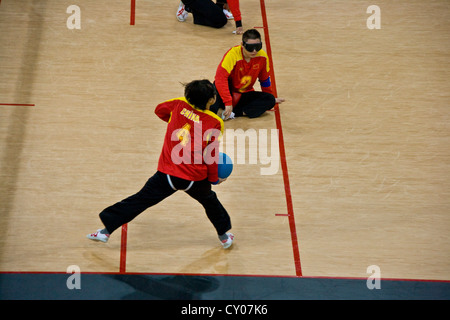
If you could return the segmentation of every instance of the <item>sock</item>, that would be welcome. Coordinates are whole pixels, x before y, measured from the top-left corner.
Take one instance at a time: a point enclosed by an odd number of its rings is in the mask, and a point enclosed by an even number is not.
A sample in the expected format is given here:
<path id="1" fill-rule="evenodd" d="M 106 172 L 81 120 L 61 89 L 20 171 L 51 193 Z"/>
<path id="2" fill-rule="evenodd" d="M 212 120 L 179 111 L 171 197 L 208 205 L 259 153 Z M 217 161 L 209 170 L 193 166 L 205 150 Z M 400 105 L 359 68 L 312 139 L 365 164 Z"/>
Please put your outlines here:
<path id="1" fill-rule="evenodd" d="M 228 240 L 228 236 L 226 233 L 222 235 L 219 235 L 219 240 L 221 241 Z"/>
<path id="2" fill-rule="evenodd" d="M 99 231 L 101 232 L 99 233 L 104 234 L 108 234 L 109 235 L 110 234 L 108 230 L 105 228 Z"/>

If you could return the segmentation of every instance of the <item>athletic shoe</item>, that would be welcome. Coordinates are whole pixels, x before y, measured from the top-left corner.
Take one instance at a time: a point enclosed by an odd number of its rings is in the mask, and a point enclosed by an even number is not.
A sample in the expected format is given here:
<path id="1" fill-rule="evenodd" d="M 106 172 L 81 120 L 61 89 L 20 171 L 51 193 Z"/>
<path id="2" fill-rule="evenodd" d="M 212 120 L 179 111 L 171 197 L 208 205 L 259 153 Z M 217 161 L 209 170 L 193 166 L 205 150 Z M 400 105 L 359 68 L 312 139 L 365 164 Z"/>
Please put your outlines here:
<path id="1" fill-rule="evenodd" d="M 101 241 L 106 243 L 109 240 L 110 234 L 103 234 L 99 232 L 103 229 L 99 229 L 94 233 L 89 234 L 88 233 L 87 238 L 95 241 Z"/>
<path id="2" fill-rule="evenodd" d="M 188 12 L 186 11 L 185 6 L 182 2 L 181 0 L 176 14 L 177 21 L 184 22 L 188 16 Z"/>
<path id="3" fill-rule="evenodd" d="M 223 9 L 223 12 L 228 20 L 234 19 L 234 17 L 230 11 L 226 9 Z"/>
<path id="4" fill-rule="evenodd" d="M 226 240 L 221 241 L 221 243 L 224 249 L 225 249 L 229 248 L 232 244 L 234 239 L 234 235 L 231 233 L 225 233 L 228 235 L 228 239 Z"/>

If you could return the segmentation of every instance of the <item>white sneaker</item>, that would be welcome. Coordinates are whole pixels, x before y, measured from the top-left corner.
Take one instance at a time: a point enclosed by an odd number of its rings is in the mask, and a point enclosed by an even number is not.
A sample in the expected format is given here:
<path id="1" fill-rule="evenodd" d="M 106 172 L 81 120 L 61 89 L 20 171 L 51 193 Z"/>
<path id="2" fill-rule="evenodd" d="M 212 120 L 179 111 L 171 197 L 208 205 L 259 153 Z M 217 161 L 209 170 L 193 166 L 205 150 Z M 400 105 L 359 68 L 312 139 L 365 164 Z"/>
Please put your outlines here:
<path id="1" fill-rule="evenodd" d="M 228 235 L 228 239 L 226 240 L 221 241 L 221 243 L 224 249 L 225 249 L 229 248 L 232 244 L 234 239 L 234 235 L 231 233 L 227 233 L 229 232 L 225 233 Z"/>
<path id="2" fill-rule="evenodd" d="M 234 17 L 230 11 L 226 9 L 223 9 L 223 12 L 228 20 L 230 20 L 234 19 Z"/>
<path id="3" fill-rule="evenodd" d="M 184 5 L 181 0 L 176 14 L 177 21 L 184 22 L 188 16 L 188 13 L 185 9 L 185 5 Z"/>
<path id="4" fill-rule="evenodd" d="M 109 240 L 110 234 L 103 234 L 99 232 L 103 229 L 99 229 L 94 233 L 89 234 L 88 233 L 87 238 L 95 241 L 100 241 L 105 243 Z"/>

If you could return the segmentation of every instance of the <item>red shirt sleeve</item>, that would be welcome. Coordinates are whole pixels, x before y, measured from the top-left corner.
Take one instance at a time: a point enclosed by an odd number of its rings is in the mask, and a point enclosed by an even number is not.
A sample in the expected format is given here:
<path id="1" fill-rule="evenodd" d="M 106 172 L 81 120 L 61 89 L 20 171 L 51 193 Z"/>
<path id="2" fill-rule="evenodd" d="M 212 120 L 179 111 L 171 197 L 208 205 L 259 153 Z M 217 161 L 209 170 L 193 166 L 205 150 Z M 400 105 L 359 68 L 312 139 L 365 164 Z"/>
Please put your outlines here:
<path id="1" fill-rule="evenodd" d="M 223 61 L 227 58 L 228 51 L 217 68 L 215 78 L 215 85 L 218 92 L 225 106 L 230 105 L 232 105 L 232 97 L 229 89 L 228 80 L 230 74 L 222 65 Z"/>
<path id="2" fill-rule="evenodd" d="M 228 0 L 227 2 L 230 9 L 233 15 L 235 21 L 241 21 L 242 19 L 240 9 L 239 0 Z"/>
<path id="3" fill-rule="evenodd" d="M 161 119 L 166 122 L 168 122 L 170 119 L 172 112 L 173 105 L 170 100 L 159 104 L 157 106 L 155 109 L 155 114 Z"/>
<path id="4" fill-rule="evenodd" d="M 219 177 L 218 178 L 218 174 L 219 146 L 219 139 L 215 137 L 214 137 L 210 143 L 208 144 L 206 152 L 211 152 L 211 157 L 215 160 L 211 163 L 207 165 L 207 171 L 208 181 L 212 183 L 214 183 L 218 181 Z"/>

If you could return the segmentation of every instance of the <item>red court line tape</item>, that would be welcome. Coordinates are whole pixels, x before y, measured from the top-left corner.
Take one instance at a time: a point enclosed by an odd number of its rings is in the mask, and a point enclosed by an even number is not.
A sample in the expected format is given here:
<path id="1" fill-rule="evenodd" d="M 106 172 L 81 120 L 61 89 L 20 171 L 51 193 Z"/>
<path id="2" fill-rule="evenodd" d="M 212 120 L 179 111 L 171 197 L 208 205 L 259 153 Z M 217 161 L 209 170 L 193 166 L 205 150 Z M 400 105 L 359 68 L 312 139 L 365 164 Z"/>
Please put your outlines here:
<path id="1" fill-rule="evenodd" d="M 121 241 L 120 261 L 119 272 L 121 273 L 125 273 L 126 271 L 126 260 L 127 240 L 127 224 L 124 224 L 123 226 L 122 224 Z"/>
<path id="2" fill-rule="evenodd" d="M 119 269 L 119 273 L 125 273 L 126 271 L 126 262 L 127 240 L 127 232 L 128 226 L 129 225 L 126 224 L 122 225 L 121 236 L 121 245 L 120 256 Z M 130 25 L 135 25 L 135 14 L 136 2 L 135 0 L 131 0 L 130 5 Z"/>
<path id="3" fill-rule="evenodd" d="M 279 134 L 279 139 L 280 159 L 282 168 L 286 199 L 288 215 L 294 259 L 296 275 L 300 277 L 302 276 L 299 248 L 296 230 L 290 186 L 286 158 L 283 134 L 280 114 L 278 104 L 274 108 L 276 124 Z M 270 75 L 271 77 L 274 95 L 277 97 L 276 85 L 270 41 L 268 25 L 265 4 L 265 0 L 260 0 L 261 13 L 263 21 L 263 25 L 265 38 L 265 42 L 270 65 Z"/>
<path id="4" fill-rule="evenodd" d="M 5 103 L 0 103 L 1 106 L 35 106 L 35 104 L 21 104 Z"/>
<path id="5" fill-rule="evenodd" d="M 130 25 L 135 25 L 135 9 L 136 5 L 135 0 L 131 0 L 131 4 L 130 17 Z"/>

